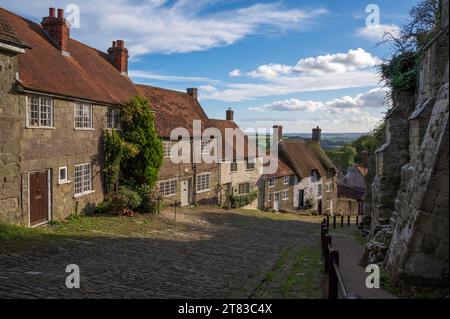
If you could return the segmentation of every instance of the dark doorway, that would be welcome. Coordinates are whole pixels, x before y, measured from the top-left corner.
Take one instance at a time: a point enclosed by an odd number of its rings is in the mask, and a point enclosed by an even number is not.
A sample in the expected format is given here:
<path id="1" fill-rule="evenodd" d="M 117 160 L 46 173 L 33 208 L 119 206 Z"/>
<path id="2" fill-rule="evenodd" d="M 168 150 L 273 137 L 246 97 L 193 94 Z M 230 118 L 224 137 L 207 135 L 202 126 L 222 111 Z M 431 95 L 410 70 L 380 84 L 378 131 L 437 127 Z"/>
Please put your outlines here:
<path id="1" fill-rule="evenodd" d="M 297 208 L 301 208 L 305 206 L 305 191 L 306 190 L 303 189 L 299 190 L 299 207 Z"/>

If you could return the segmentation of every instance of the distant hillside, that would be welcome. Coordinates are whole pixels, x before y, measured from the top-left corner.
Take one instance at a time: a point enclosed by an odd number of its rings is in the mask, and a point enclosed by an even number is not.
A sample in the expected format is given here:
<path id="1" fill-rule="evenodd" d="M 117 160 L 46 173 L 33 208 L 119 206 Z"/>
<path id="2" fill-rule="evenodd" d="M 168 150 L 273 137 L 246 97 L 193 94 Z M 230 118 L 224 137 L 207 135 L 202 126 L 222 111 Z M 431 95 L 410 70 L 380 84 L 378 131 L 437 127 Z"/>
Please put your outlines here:
<path id="1" fill-rule="evenodd" d="M 348 144 L 357 139 L 361 136 L 368 134 L 366 133 L 322 133 L 321 138 L 321 145 L 323 149 L 327 150 L 337 148 L 346 144 Z M 289 138 L 303 138 L 307 139 L 311 138 L 311 133 L 285 133 L 284 135 Z"/>
<path id="2" fill-rule="evenodd" d="M 368 134 L 366 133 L 322 133 L 321 143 L 322 149 L 328 150 L 338 148 L 346 144 L 348 144 L 357 139 L 361 136 Z M 311 139 L 311 133 L 284 133 L 283 136 L 290 139 L 300 138 L 307 139 Z M 269 141 L 270 135 L 258 135 L 258 143 L 260 146 L 264 146 L 268 145 Z M 249 134 L 249 136 L 254 138 L 257 136 Z"/>

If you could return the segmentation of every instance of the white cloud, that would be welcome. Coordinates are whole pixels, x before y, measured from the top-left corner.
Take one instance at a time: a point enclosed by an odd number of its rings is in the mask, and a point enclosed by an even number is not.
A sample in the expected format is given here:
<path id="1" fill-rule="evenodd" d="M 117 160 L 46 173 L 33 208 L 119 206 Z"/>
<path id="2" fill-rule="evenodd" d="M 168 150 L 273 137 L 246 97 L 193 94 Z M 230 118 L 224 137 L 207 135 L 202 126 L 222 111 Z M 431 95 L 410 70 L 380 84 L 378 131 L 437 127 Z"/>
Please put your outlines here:
<path id="1" fill-rule="evenodd" d="M 357 31 L 357 35 L 363 37 L 364 37 L 372 41 L 380 41 L 386 33 L 390 33 L 395 36 L 398 36 L 400 33 L 400 29 L 397 25 L 381 24 L 376 24 L 378 25 L 373 25 L 367 26 L 363 28 L 359 28 Z"/>
<path id="2" fill-rule="evenodd" d="M 286 8 L 279 2 L 266 4 L 256 4 L 226 11 L 210 10 L 215 8 L 216 0 L 179 0 L 175 1 L 153 0 L 79 0 L 75 3 L 80 7 L 81 17 L 81 29 L 74 29 L 72 34 L 82 41 L 101 49 L 106 50 L 114 39 L 124 39 L 132 56 L 150 53 L 177 53 L 207 50 L 211 48 L 230 45 L 244 38 L 257 34 L 271 34 L 290 29 L 298 30 L 309 26 L 315 18 L 324 14 L 327 10 L 319 9 L 306 11 Z M 1 4 L 13 11 L 28 16 L 32 16 L 38 23 L 48 12 L 48 7 L 56 5 L 53 0 L 34 1 L 22 0 L 10 1 L 0 0 Z"/>
<path id="3" fill-rule="evenodd" d="M 369 86 L 376 86 L 379 82 L 379 78 L 373 67 L 379 62 L 378 58 L 360 48 L 354 50 L 352 49 L 345 53 L 338 53 L 300 59 L 296 65 L 287 65 L 272 63 L 262 65 L 251 71 L 244 74 L 254 80 L 264 80 L 256 83 L 231 83 L 212 93 L 204 96 L 204 100 L 217 100 L 229 102 L 241 102 L 269 96 L 276 96 L 306 92 L 360 87 Z"/>
<path id="4" fill-rule="evenodd" d="M 355 50 L 351 49 L 345 53 L 330 54 L 314 57 L 310 57 L 299 60 L 296 65 L 287 65 L 271 63 L 259 66 L 256 70 L 247 73 L 248 77 L 255 78 L 274 79 L 283 76 L 293 76 L 305 74 L 316 74 L 339 73 L 364 69 L 373 67 L 379 63 L 379 60 L 363 49 L 359 48 Z"/>
<path id="5" fill-rule="evenodd" d="M 243 74 L 242 73 L 240 69 L 235 69 L 231 71 L 230 70 L 229 75 L 231 77 L 239 77 Z"/>
<path id="6" fill-rule="evenodd" d="M 338 114 L 352 115 L 356 113 L 359 114 L 361 109 L 370 108 L 381 108 L 385 107 L 385 102 L 386 91 L 382 88 L 375 88 L 363 93 L 359 94 L 354 97 L 346 96 L 323 102 L 316 101 L 293 99 L 281 100 L 255 107 L 250 107 L 249 110 L 256 111 L 300 111 L 313 112 L 318 110 L 331 113 Z"/>
<path id="7" fill-rule="evenodd" d="M 277 96 L 307 92 L 329 90 L 334 90 L 348 88 L 353 88 L 378 85 L 379 81 L 378 75 L 374 72 L 364 71 L 351 71 L 344 73 L 336 73 L 324 75 L 317 75 L 290 77 L 282 77 L 261 83 L 234 83 L 228 84 L 222 89 L 204 96 L 204 100 L 216 100 L 228 102 L 238 102 L 247 101 L 270 96 Z"/>
<path id="8" fill-rule="evenodd" d="M 159 81 L 176 82 L 182 82 L 186 81 L 197 82 L 209 82 L 213 83 L 219 81 L 203 77 L 180 76 L 171 75 L 167 75 L 151 72 L 136 70 L 131 70 L 130 72 L 129 70 L 129 75 L 133 78 L 140 79 L 155 80 Z"/>
<path id="9" fill-rule="evenodd" d="M 205 92 L 209 93 L 217 91 L 217 88 L 211 85 L 203 85 L 199 87 L 199 90 Z"/>

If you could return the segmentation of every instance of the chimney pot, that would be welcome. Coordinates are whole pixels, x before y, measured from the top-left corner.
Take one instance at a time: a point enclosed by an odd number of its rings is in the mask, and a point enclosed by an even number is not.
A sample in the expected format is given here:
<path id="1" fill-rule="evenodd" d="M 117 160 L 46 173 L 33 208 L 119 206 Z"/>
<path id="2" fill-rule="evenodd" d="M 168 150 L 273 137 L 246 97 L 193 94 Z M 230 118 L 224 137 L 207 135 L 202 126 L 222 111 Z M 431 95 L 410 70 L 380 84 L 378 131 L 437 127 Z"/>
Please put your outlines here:
<path id="1" fill-rule="evenodd" d="M 185 91 L 187 91 L 187 94 L 191 95 L 194 99 L 198 99 L 198 89 L 196 88 L 189 88 Z"/>
<path id="2" fill-rule="evenodd" d="M 125 47 L 125 42 L 122 40 L 115 40 L 117 41 L 112 41 L 112 47 L 110 47 L 107 51 L 110 57 L 112 63 L 121 74 L 126 75 L 128 74 L 128 51 Z"/>
<path id="3" fill-rule="evenodd" d="M 321 130 L 318 125 L 317 127 L 312 129 L 312 140 L 316 141 L 319 145 L 320 144 L 321 136 Z"/>
<path id="4" fill-rule="evenodd" d="M 230 106 L 226 112 L 226 120 L 231 121 L 233 121 L 234 117 L 234 112 L 231 108 Z"/>
<path id="5" fill-rule="evenodd" d="M 57 17 L 55 14 L 55 8 L 49 8 L 49 16 L 43 18 L 41 24 L 43 28 L 56 45 L 62 52 L 67 54 L 69 50 L 70 27 L 70 23 L 64 18 L 64 9 L 57 9 Z"/>

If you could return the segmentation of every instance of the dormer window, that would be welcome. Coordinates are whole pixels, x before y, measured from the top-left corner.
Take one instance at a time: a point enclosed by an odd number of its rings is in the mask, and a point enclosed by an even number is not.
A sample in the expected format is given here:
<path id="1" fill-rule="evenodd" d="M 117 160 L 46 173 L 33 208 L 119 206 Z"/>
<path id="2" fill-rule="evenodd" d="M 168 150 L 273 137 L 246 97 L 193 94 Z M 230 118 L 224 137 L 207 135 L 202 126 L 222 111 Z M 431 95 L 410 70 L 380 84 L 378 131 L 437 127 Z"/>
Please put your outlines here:
<path id="1" fill-rule="evenodd" d="M 311 173 L 311 182 L 317 182 L 319 179 L 319 175 L 317 171 L 316 170 L 312 170 Z"/>

